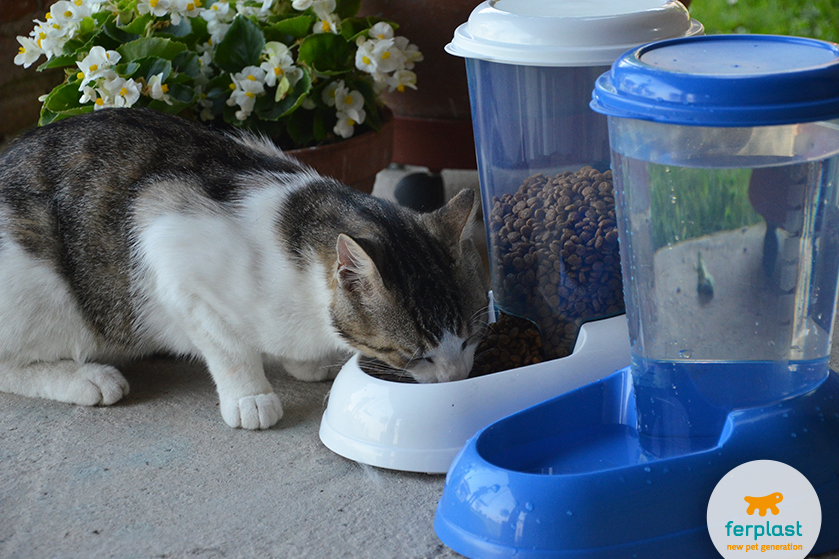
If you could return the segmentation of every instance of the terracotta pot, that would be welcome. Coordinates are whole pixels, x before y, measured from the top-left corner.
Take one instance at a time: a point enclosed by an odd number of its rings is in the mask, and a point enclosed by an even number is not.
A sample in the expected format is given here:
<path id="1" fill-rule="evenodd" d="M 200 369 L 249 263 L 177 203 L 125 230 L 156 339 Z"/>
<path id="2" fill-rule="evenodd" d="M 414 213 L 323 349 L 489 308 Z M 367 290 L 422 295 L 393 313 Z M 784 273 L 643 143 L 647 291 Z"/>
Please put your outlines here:
<path id="1" fill-rule="evenodd" d="M 350 138 L 346 140 L 326 145 L 284 151 L 289 155 L 312 167 L 322 175 L 331 177 L 367 194 L 372 192 L 377 173 L 387 167 L 393 159 L 394 135 L 394 120 L 391 111 L 385 111 L 382 128 L 378 132 L 370 131 Z"/>
<path id="2" fill-rule="evenodd" d="M 425 58 L 415 66 L 418 89 L 384 94 L 383 101 L 395 112 L 396 122 L 394 161 L 398 163 L 427 166 L 434 172 L 444 169 L 475 169 L 476 164 L 466 72 L 463 59 L 450 55 L 444 51 L 444 46 L 450 42 L 458 25 L 467 21 L 471 12 L 481 0 L 362 0 L 360 15 L 373 15 L 392 20 L 400 24 L 396 34 L 404 36 L 417 45 Z"/>

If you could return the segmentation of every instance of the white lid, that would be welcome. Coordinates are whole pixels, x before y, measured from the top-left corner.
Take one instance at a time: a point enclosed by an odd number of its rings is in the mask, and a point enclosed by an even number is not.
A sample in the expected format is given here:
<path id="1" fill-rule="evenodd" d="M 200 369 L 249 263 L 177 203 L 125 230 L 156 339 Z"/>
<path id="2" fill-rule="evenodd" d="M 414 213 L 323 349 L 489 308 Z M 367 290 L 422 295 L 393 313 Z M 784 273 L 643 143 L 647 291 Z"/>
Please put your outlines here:
<path id="1" fill-rule="evenodd" d="M 691 18 L 686 8 L 679 1 L 643 0 L 485 0 L 473 10 L 468 21 L 457 28 L 453 40 L 444 48 L 452 55 L 504 63 L 537 66 L 609 66 L 622 54 L 631 48 L 657 40 L 703 34 L 703 26 Z"/>

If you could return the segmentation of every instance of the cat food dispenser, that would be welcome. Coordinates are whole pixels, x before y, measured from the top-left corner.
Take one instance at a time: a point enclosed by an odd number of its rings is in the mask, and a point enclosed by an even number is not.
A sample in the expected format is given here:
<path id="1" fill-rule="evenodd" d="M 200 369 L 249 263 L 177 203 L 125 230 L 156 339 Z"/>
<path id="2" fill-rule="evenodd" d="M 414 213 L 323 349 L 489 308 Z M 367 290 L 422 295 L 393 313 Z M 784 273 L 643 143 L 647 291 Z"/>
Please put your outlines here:
<path id="1" fill-rule="evenodd" d="M 781 462 L 804 474 L 821 502 L 821 527 L 812 554 L 839 549 L 839 375 L 829 369 L 839 267 L 839 45 L 815 40 L 767 35 L 694 36 L 657 42 L 627 51 L 596 82 L 591 107 L 608 118 L 632 365 L 594 383 L 500 420 L 472 437 L 450 469 L 434 524 L 441 541 L 466 557 L 670 557 L 717 557 L 706 517 L 713 488 L 731 469 L 759 459 Z M 777 494 L 769 491 L 751 494 L 750 509 L 759 496 L 763 514 L 780 502 Z M 776 507 L 785 510 L 792 494 Z"/>
<path id="2" fill-rule="evenodd" d="M 703 29 L 679 2 L 598 0 L 594 2 L 516 0 L 492 0 L 481 3 L 455 32 L 447 52 L 465 58 L 489 257 L 491 286 L 500 320 L 525 319 L 539 328 L 544 360 L 564 357 L 572 352 L 581 324 L 624 313 L 617 228 L 606 117 L 591 110 L 588 103 L 595 80 L 625 50 L 654 40 L 700 34 Z M 625 343 L 622 339 L 603 343 Z"/>
<path id="3" fill-rule="evenodd" d="M 630 363 L 626 319 L 624 315 L 606 118 L 588 107 L 593 82 L 626 49 L 657 39 L 699 34 L 703 30 L 680 3 L 644 0 L 629 7 L 619 0 L 576 1 L 496 0 L 481 2 L 456 33 L 447 51 L 466 60 L 485 222 L 490 249 L 492 288 L 500 320 L 509 330 L 538 327 L 541 340 L 517 367 L 434 386 L 391 382 L 365 374 L 354 357 L 342 370 L 334 382 L 320 428 L 321 441 L 336 453 L 362 463 L 399 470 L 445 473 L 463 444 L 482 427 L 509 414 L 601 378 Z M 484 364 L 495 365 L 503 359 L 490 355 Z"/>

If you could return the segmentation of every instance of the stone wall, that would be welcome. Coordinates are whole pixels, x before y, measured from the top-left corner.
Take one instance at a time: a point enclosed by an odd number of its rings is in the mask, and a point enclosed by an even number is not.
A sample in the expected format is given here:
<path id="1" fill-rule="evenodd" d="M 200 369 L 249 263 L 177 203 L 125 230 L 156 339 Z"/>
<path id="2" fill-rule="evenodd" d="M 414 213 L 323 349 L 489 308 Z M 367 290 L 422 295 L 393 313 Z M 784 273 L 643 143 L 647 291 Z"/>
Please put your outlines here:
<path id="1" fill-rule="evenodd" d="M 44 72 L 36 72 L 35 67 L 44 61 L 44 57 L 27 69 L 15 65 L 13 61 L 19 50 L 19 44 L 15 38 L 19 35 L 27 36 L 34 27 L 33 18 L 43 20 L 53 0 L 0 0 L 0 144 L 4 143 L 8 138 L 36 125 L 39 116 L 40 104 L 36 98 L 48 92 L 63 80 L 63 73 L 61 69 Z"/>

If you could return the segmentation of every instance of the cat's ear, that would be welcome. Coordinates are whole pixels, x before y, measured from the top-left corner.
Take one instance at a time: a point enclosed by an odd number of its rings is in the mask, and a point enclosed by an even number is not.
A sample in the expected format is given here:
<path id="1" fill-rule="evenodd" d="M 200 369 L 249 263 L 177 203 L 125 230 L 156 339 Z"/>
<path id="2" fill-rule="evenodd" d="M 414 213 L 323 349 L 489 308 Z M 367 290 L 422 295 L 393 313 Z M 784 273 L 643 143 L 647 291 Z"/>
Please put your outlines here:
<path id="1" fill-rule="evenodd" d="M 381 278 L 375 263 L 359 244 L 350 237 L 344 234 L 339 234 L 336 245 L 337 259 L 337 277 L 339 285 L 344 289 L 349 291 L 368 290 L 379 287 L 381 283 Z"/>
<path id="2" fill-rule="evenodd" d="M 478 206 L 474 191 L 470 189 L 464 189 L 455 196 L 443 207 L 435 211 L 433 215 L 440 225 L 444 238 L 454 242 L 458 245 L 471 234 L 471 229 L 474 224 Z"/>

